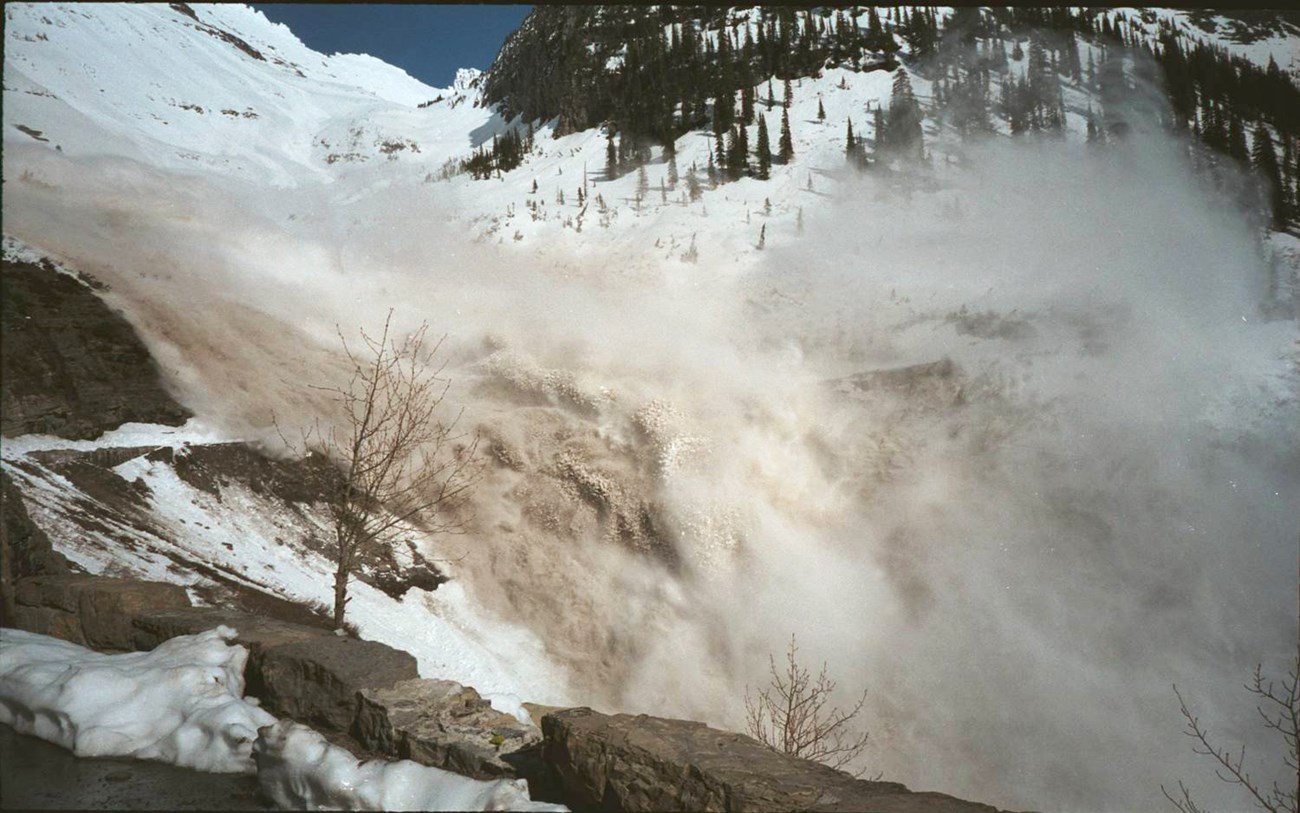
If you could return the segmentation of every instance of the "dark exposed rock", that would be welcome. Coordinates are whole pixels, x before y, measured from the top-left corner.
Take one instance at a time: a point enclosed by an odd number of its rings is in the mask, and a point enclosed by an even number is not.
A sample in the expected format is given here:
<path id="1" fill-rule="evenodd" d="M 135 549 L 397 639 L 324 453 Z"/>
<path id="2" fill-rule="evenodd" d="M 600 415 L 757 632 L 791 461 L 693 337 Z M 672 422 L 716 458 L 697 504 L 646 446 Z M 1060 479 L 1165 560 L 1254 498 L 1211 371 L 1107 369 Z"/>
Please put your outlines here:
<path id="1" fill-rule="evenodd" d="M 0 432 L 7 437 L 36 432 L 77 439 L 94 438 L 129 421 L 181 425 L 190 415 L 163 387 L 156 364 L 127 321 L 104 303 L 89 287 L 48 265 L 6 261 L 0 264 L 0 339 Z"/>
<path id="2" fill-rule="evenodd" d="M 536 726 L 522 724 L 512 716 L 495 710 L 474 689 L 451 681 L 416 679 L 399 682 L 388 688 L 362 690 L 359 711 L 352 735 L 367 749 L 482 779 L 517 776 L 515 766 L 502 758 L 540 741 L 541 733 Z"/>
<path id="3" fill-rule="evenodd" d="M 277 460 L 244 443 L 222 443 L 189 446 L 180 451 L 165 446 L 152 451 L 146 459 L 171 465 L 180 478 L 192 486 L 220 497 L 220 483 L 227 481 L 239 482 L 256 492 L 290 503 L 316 503 L 327 501 L 342 484 L 342 477 L 337 468 L 321 455 L 312 455 L 299 460 Z"/>
<path id="4" fill-rule="evenodd" d="M 310 640 L 268 647 L 263 651 L 260 666 L 262 686 L 260 696 L 267 708 L 310 724 L 349 733 L 357 716 L 359 705 L 358 693 L 365 689 L 388 688 L 400 681 L 418 677 L 417 662 L 411 654 L 375 642 L 330 635 Z"/>
<path id="5" fill-rule="evenodd" d="M 267 710 L 274 714 L 285 716 L 304 713 L 305 704 L 301 702 L 284 702 L 287 690 L 280 676 L 285 670 L 283 664 L 273 667 L 270 685 L 263 667 L 267 652 L 284 645 L 304 643 L 310 646 L 317 644 L 328 646 L 338 639 L 328 630 L 274 619 L 236 610 L 211 607 L 196 607 L 144 614 L 134 620 L 134 643 L 137 649 L 149 650 L 174 637 L 196 634 L 225 624 L 238 632 L 235 642 L 248 648 L 249 656 L 245 669 L 246 693 L 259 699 Z M 327 701 L 332 705 L 338 698 L 331 695 Z"/>
<path id="6" fill-rule="evenodd" d="M 149 612 L 188 607 L 191 603 L 183 587 L 172 584 L 85 575 L 32 576 L 16 582 L 15 597 L 20 627 L 100 649 L 113 650 L 135 650 L 135 619 Z"/>
<path id="7" fill-rule="evenodd" d="M 878 811 L 882 813 L 995 813 L 995 808 L 936 793 L 914 793 L 899 783 L 863 781 L 818 763 L 784 756 L 743 735 L 717 730 L 698 722 L 621 714 L 609 716 L 582 708 L 549 713 L 542 718 L 545 763 L 563 789 L 565 801 L 576 810 L 633 811 L 680 810 L 719 811 Z"/>
<path id="8" fill-rule="evenodd" d="M 5 558 L 0 564 L 0 593 L 11 599 L 14 580 L 32 576 L 65 574 L 70 571 L 66 559 L 54 550 L 46 534 L 30 519 L 19 490 L 7 473 L 0 470 L 0 552 Z"/>
<path id="9" fill-rule="evenodd" d="M 57 638 L 81 645 L 87 645 L 77 613 L 50 607 L 35 607 L 18 605 L 14 607 L 12 618 L 6 620 L 4 625 Z"/>
<path id="10" fill-rule="evenodd" d="M 326 630 L 267 618 L 236 610 L 212 607 L 192 607 L 143 614 L 134 619 L 134 646 L 141 650 L 151 650 L 164 641 L 180 636 L 196 634 L 225 624 L 239 632 L 236 642 L 249 648 L 250 654 L 248 669 L 252 671 L 253 665 L 267 649 L 278 645 L 312 640 L 332 635 Z"/>
<path id="11" fill-rule="evenodd" d="M 960 369 L 951 359 L 943 358 L 938 361 L 895 368 L 864 372 L 825 382 L 838 392 L 856 397 L 885 393 L 913 402 L 948 406 L 962 403 L 964 396 L 965 378 Z"/>

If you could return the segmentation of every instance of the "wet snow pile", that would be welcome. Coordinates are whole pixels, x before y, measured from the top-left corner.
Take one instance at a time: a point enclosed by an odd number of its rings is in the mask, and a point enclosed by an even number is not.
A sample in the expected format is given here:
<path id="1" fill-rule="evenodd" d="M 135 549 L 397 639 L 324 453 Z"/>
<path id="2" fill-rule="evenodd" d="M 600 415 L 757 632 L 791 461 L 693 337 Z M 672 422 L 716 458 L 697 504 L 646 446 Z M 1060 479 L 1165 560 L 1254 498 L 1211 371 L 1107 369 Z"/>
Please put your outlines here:
<path id="1" fill-rule="evenodd" d="M 244 695 L 247 648 L 229 643 L 238 633 L 221 625 L 204 633 L 170 639 L 151 652 L 104 654 L 55 638 L 13 629 L 0 629 L 0 722 L 69 749 L 83 758 L 112 756 L 156 760 L 207 772 L 257 773 L 264 792 L 279 805 L 290 809 L 421 810 L 505 810 L 564 811 L 564 806 L 531 801 L 524 780 L 479 781 L 408 761 L 373 760 L 360 764 L 346 750 L 330 745 L 310 727 L 278 720 Z"/>
<path id="2" fill-rule="evenodd" d="M 566 811 L 563 805 L 531 801 L 524 780 L 479 781 L 407 760 L 393 762 L 374 760 L 361 763 L 346 750 L 329 744 L 322 735 L 303 725 L 282 720 L 261 733 L 254 750 L 261 788 L 278 806 L 289 809 L 408 810 L 444 811 L 481 810 Z"/>
<path id="3" fill-rule="evenodd" d="M 224 625 L 204 633 L 172 639 L 150 652 L 105 655 L 55 638 L 13 629 L 0 629 L 0 722 L 64 747 L 83 757 L 115 756 L 157 760 L 208 772 L 253 773 L 252 748 L 259 727 L 275 723 L 274 717 L 243 696 L 247 649 L 226 644 L 237 633 Z"/>

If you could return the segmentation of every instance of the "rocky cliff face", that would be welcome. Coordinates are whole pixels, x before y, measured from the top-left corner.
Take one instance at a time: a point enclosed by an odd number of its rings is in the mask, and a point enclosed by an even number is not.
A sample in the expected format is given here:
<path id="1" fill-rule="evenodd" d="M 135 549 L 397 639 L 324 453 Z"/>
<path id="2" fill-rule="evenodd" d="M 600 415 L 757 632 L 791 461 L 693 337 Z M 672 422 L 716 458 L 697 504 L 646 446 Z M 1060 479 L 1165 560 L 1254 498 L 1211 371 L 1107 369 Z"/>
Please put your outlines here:
<path id="1" fill-rule="evenodd" d="M 57 271 L 47 262 L 37 264 L 5 260 L 0 267 L 0 289 L 3 293 L 0 314 L 0 360 L 4 385 L 0 389 L 0 433 L 10 437 L 29 433 L 50 434 L 73 439 L 90 439 L 128 422 L 181 425 L 191 414 L 173 399 L 162 384 L 156 365 L 128 322 L 98 298 L 89 283 Z"/>

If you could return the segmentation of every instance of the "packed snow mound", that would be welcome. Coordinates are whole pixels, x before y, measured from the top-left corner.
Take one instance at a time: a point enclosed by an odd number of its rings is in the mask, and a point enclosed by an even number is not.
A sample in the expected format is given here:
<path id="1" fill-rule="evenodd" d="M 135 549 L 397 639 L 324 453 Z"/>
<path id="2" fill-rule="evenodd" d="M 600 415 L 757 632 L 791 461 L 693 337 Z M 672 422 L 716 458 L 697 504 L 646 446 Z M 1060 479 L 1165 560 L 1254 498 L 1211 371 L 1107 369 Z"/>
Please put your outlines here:
<path id="1" fill-rule="evenodd" d="M 83 758 L 113 756 L 157 760 L 208 772 L 253 773 L 252 751 L 258 728 L 275 723 L 275 718 L 244 697 L 244 668 L 249 653 L 244 647 L 230 644 L 237 632 L 225 625 L 197 635 L 174 638 L 147 653 L 103 654 L 52 637 L 11 629 L 0 629 L 0 722 L 69 749 Z"/>
<path id="2" fill-rule="evenodd" d="M 476 780 L 407 760 L 395 761 L 373 760 L 360 763 L 346 750 L 329 744 L 322 735 L 303 725 L 282 721 L 261 730 L 253 752 L 262 791 L 281 808 L 305 810 L 337 809 L 354 810 L 496 811 L 503 810 L 534 811 L 568 811 L 563 805 L 531 801 L 524 780 Z"/>

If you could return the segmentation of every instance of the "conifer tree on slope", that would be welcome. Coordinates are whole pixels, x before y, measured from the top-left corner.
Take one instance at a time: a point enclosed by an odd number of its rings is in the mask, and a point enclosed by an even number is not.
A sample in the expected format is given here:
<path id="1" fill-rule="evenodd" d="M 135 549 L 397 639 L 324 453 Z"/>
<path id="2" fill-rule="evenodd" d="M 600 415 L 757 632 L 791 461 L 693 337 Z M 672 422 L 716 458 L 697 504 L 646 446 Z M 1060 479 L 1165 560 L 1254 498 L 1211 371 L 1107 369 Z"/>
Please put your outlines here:
<path id="1" fill-rule="evenodd" d="M 1274 228 L 1280 229 L 1284 227 L 1287 217 L 1286 198 L 1277 156 L 1270 134 L 1261 120 L 1255 128 L 1252 152 L 1252 162 L 1255 168 L 1264 178 L 1269 196 L 1270 211 Z"/>
<path id="2" fill-rule="evenodd" d="M 757 144 L 756 146 L 757 162 L 756 177 L 762 180 L 769 180 L 772 158 L 765 114 L 758 114 L 758 121 Z"/>
<path id="3" fill-rule="evenodd" d="M 920 110 L 913 93 L 909 77 L 905 69 L 900 67 L 895 74 L 891 94 L 890 108 L 886 128 L 886 144 L 889 149 L 902 156 L 918 158 L 923 155 L 922 131 Z"/>
<path id="4" fill-rule="evenodd" d="M 794 151 L 789 120 L 789 110 L 787 105 L 782 111 L 782 120 L 781 131 L 779 139 L 779 159 L 782 164 L 787 164 L 793 159 Z"/>

